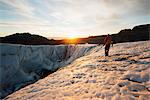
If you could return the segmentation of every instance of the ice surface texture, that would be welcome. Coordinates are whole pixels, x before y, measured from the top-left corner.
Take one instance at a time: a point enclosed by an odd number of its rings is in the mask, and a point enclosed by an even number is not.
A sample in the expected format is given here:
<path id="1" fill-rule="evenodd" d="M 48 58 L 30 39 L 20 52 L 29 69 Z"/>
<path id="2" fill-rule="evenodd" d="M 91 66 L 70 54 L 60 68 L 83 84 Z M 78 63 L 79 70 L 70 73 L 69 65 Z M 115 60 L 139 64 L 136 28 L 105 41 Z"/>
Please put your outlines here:
<path id="1" fill-rule="evenodd" d="M 77 58 L 82 56 L 95 46 L 93 45 L 41 45 L 37 46 L 27 45 L 20 45 L 4 44 L 0 44 L 1 51 L 0 52 L 1 63 L 0 64 L 0 72 L 1 70 L 0 77 L 1 79 L 0 84 L 1 88 L 0 89 L 0 96 L 5 96 L 9 93 L 16 90 L 22 86 L 35 81 L 42 77 L 43 77 L 43 75 L 49 72 L 52 72 L 56 70 L 60 67 L 66 66 L 66 65 L 70 63 Z"/>
<path id="2" fill-rule="evenodd" d="M 79 58 L 75 60 L 70 64 L 57 70 L 56 72 L 49 75 L 43 79 L 39 80 L 33 84 L 27 86 L 21 89 L 6 97 L 5 99 L 12 100 L 17 100 L 15 99 L 22 100 L 69 100 L 67 99 L 74 100 L 149 100 L 150 96 L 150 45 L 150 41 L 142 41 L 138 42 L 119 43 L 110 48 L 110 56 L 105 58 L 104 53 L 104 49 L 99 46 L 89 50 L 84 56 Z M 82 50 L 80 49 L 78 52 L 79 54 Z M 72 58 L 68 58 L 67 62 L 68 60 Z"/>

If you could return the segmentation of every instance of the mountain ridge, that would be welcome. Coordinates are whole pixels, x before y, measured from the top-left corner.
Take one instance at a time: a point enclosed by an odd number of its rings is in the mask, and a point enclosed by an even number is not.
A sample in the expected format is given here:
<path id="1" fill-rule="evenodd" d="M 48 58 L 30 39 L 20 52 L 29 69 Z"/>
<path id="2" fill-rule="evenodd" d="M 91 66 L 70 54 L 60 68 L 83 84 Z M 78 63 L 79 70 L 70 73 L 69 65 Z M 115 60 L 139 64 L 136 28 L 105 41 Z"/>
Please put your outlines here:
<path id="1" fill-rule="evenodd" d="M 1 37 L 0 39 L 0 43 L 9 43 L 16 44 L 33 45 L 51 45 L 68 44 L 72 44 L 72 42 L 68 41 L 70 39 L 63 39 L 59 40 L 49 39 L 45 37 L 38 35 L 36 35 L 28 33 L 15 33 L 17 34 L 8 35 L 10 36 Z M 111 34 L 112 38 L 113 38 L 113 42 L 116 43 L 128 42 L 139 41 L 150 40 L 150 24 L 142 24 L 144 25 L 139 25 L 134 27 L 131 29 L 123 29 L 119 31 L 119 32 L 115 34 Z M 77 38 L 76 44 L 83 44 L 87 43 L 92 44 L 103 44 L 103 40 L 106 35 L 100 35 L 98 36 L 90 36 L 86 38 Z"/>

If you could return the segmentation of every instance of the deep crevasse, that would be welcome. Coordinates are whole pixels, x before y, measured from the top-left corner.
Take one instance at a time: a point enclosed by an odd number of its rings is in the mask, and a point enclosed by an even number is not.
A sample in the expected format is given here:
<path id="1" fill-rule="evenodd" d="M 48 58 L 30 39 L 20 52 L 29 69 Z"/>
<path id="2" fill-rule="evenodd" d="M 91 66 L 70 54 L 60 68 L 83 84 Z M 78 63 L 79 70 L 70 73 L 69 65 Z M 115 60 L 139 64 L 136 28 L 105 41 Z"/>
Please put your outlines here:
<path id="1" fill-rule="evenodd" d="M 65 65 L 69 64 L 77 58 L 82 56 L 85 54 L 94 47 L 96 46 L 94 45 L 35 45 L 37 46 L 29 45 L 23 45 L 5 44 L 0 44 L 1 49 L 0 54 L 1 54 L 0 57 L 1 60 L 0 67 L 1 74 L 0 75 L 1 80 L 0 83 L 1 88 L 0 91 L 0 97 L 1 97 L 5 96 L 21 87 L 22 86 L 29 83 L 39 79 L 41 76 L 47 72 L 51 72 L 56 70 L 60 67 L 67 66 Z"/>

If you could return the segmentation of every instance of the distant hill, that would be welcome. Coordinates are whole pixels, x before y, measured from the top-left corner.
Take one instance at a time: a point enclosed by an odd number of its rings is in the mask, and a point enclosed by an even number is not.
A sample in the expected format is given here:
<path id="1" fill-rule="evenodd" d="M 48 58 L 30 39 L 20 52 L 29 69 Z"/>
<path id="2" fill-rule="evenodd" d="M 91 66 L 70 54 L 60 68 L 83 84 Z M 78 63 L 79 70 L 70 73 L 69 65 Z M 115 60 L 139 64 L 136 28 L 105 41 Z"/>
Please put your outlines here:
<path id="1" fill-rule="evenodd" d="M 114 43 L 128 42 L 139 41 L 150 40 L 150 24 L 147 24 L 143 25 L 136 26 L 132 29 L 124 29 L 119 32 L 115 34 L 113 34 L 111 35 Z M 107 35 L 102 35 L 100 36 L 94 36 L 86 38 L 84 38 L 82 42 L 92 43 L 96 43 L 97 45 L 97 43 L 102 44 L 105 36 Z"/>
<path id="2" fill-rule="evenodd" d="M 44 37 L 37 35 L 33 35 L 32 33 L 32 35 L 29 33 L 18 33 L 4 37 L 1 37 L 1 41 L 0 42 L 3 43 L 8 43 L 17 44 L 32 45 L 49 45 L 50 44 L 51 45 L 56 44 L 60 44 L 60 42 L 58 41 L 56 41 L 52 39 L 50 40 Z"/>
<path id="3" fill-rule="evenodd" d="M 136 26 L 132 29 L 124 29 L 119 32 L 115 34 L 113 34 L 111 35 L 114 43 L 128 42 L 141 41 L 150 40 L 150 24 L 147 24 L 143 25 Z M 103 44 L 103 41 L 106 35 L 102 35 L 100 36 L 91 36 L 87 38 L 84 38 L 80 39 L 79 43 L 86 43 L 99 44 Z"/>
<path id="4" fill-rule="evenodd" d="M 10 43 L 17 44 L 34 45 L 52 45 L 65 44 L 69 44 L 74 42 L 68 42 L 70 41 L 65 39 L 63 40 L 58 40 L 50 39 L 50 40 L 44 37 L 38 35 L 34 35 L 29 33 L 18 33 L 4 37 L 1 37 L 0 40 L 1 40 L 0 42 L 3 43 Z M 139 41 L 150 40 L 150 24 L 147 24 L 143 25 L 136 26 L 132 29 L 124 29 L 119 32 L 115 34 L 113 34 L 111 35 L 113 39 L 114 44 L 115 43 L 128 42 Z M 107 35 L 101 35 L 99 36 L 91 36 L 87 38 L 78 38 L 77 41 L 74 41 L 78 44 L 90 43 L 91 44 L 102 44 L 105 36 Z"/>
<path id="5" fill-rule="evenodd" d="M 140 41 L 149 40 L 150 38 L 150 24 L 145 24 L 147 25 L 142 25 L 136 26 L 132 29 L 127 29 L 121 30 L 118 34 L 114 34 L 112 35 L 113 39 L 116 43 L 121 42 L 125 42 Z"/>

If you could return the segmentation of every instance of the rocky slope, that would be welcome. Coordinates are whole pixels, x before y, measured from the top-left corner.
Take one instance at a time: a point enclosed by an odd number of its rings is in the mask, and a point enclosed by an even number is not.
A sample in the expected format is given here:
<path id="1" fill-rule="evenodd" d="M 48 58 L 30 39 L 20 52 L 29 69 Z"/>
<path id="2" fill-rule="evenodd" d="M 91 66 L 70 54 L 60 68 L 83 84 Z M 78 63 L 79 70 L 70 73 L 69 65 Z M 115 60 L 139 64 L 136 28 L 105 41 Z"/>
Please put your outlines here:
<path id="1" fill-rule="evenodd" d="M 109 57 L 104 57 L 104 49 L 99 46 L 93 49 L 86 55 L 76 60 L 69 65 L 60 69 L 56 72 L 50 75 L 45 78 L 40 80 L 35 83 L 28 86 L 6 97 L 5 99 L 12 100 L 40 100 L 73 100 L 104 100 L 102 99 L 111 100 L 148 100 L 150 97 L 150 45 L 150 41 L 141 41 L 143 42 L 124 43 L 116 44 L 111 48 Z"/>

